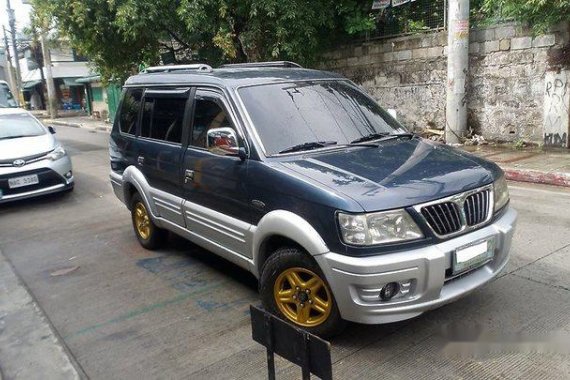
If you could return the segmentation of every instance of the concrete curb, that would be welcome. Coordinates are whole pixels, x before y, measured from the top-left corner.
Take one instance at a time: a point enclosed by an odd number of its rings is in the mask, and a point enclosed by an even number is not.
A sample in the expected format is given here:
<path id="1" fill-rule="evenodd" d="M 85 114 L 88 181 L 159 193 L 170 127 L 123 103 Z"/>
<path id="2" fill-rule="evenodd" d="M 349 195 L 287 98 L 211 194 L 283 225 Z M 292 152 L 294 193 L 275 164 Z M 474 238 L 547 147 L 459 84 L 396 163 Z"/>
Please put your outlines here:
<path id="1" fill-rule="evenodd" d="M 513 181 L 522 182 L 526 182 L 559 186 L 570 187 L 570 173 L 550 172 L 544 172 L 536 170 L 512 168 L 503 168 L 507 179 Z"/>
<path id="2" fill-rule="evenodd" d="M 79 123 L 75 123 L 62 120 L 46 119 L 42 119 L 43 123 L 46 125 L 62 126 L 76 128 L 106 132 L 110 133 L 112 129 L 112 125 L 111 125 L 104 127 L 90 127 Z"/>
<path id="3" fill-rule="evenodd" d="M 22 281 L 18 277 L 10 263 L 0 251 L 0 374 L 6 379 L 78 379 L 85 378 L 81 371 L 76 368 L 74 359 L 71 357 L 47 318 Z"/>

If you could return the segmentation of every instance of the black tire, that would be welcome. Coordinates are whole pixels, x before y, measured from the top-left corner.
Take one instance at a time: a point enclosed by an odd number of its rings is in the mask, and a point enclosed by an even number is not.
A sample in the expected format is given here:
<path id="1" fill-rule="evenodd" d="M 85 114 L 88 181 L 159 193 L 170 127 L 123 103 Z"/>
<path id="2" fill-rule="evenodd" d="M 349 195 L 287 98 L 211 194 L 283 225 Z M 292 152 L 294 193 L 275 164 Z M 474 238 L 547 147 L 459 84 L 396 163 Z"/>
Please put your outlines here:
<path id="1" fill-rule="evenodd" d="M 135 193 L 131 200 L 131 216 L 134 232 L 140 244 L 145 248 L 149 250 L 154 250 L 159 248 L 164 244 L 168 237 L 168 231 L 157 227 L 153 222 L 148 211 L 147 207 L 139 193 Z M 137 226 L 137 211 L 139 207 L 143 207 L 147 218 L 145 221 L 145 227 L 148 227 L 148 233 L 142 234 Z"/>
<path id="2" fill-rule="evenodd" d="M 262 267 L 259 286 L 262 303 L 265 309 L 282 319 L 313 334 L 320 336 L 324 338 L 329 338 L 341 333 L 346 326 L 346 322 L 341 317 L 335 300 L 329 285 L 324 275 L 317 264 L 312 257 L 299 248 L 289 247 L 284 247 L 275 251 L 267 260 Z M 324 285 L 319 292 L 326 295 L 328 299 L 332 304 L 324 321 L 312 326 L 303 325 L 292 319 L 291 316 L 286 316 L 281 309 L 288 306 L 278 306 L 275 297 L 275 289 L 276 283 L 285 273 L 294 269 L 294 268 L 308 270 L 319 277 Z M 317 311 L 317 315 L 316 320 L 320 317 L 324 318 L 327 313 L 321 313 L 321 317 Z M 316 313 L 309 305 L 309 313 Z M 289 289 L 295 291 L 297 302 L 300 298 L 294 289 Z M 293 308 L 296 304 L 286 303 Z M 309 301 L 304 302 L 306 308 Z M 306 273 L 299 272 L 302 276 Z M 310 300 L 311 304 L 316 301 Z M 301 296 L 303 292 L 301 288 Z"/>

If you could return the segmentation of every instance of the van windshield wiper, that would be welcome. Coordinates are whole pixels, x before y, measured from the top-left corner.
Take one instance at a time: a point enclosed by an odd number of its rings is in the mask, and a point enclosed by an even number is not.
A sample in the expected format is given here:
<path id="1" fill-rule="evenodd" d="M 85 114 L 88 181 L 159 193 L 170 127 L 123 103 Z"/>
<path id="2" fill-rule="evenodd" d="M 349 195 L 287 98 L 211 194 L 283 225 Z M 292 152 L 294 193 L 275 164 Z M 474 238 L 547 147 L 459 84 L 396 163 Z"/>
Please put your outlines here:
<path id="1" fill-rule="evenodd" d="M 407 138 L 411 140 L 412 139 L 419 136 L 417 134 L 413 133 L 405 132 L 407 133 L 399 133 L 389 134 L 385 136 L 382 140 L 386 139 L 399 138 Z"/>
<path id="2" fill-rule="evenodd" d="M 407 138 L 411 139 L 417 136 L 416 134 L 412 133 L 391 133 L 384 132 L 380 133 L 374 133 L 364 136 L 353 141 L 349 144 L 357 144 L 363 142 L 374 140 L 384 140 L 396 138 Z"/>
<path id="3" fill-rule="evenodd" d="M 380 133 L 372 133 L 361 137 L 354 140 L 349 143 L 351 144 L 355 144 L 368 141 L 375 140 L 391 135 L 387 132 L 382 132 Z"/>
<path id="4" fill-rule="evenodd" d="M 281 151 L 279 151 L 279 154 L 295 152 L 320 148 L 327 146 L 335 145 L 338 143 L 335 141 L 317 141 L 313 142 L 308 142 L 292 146 Z"/>

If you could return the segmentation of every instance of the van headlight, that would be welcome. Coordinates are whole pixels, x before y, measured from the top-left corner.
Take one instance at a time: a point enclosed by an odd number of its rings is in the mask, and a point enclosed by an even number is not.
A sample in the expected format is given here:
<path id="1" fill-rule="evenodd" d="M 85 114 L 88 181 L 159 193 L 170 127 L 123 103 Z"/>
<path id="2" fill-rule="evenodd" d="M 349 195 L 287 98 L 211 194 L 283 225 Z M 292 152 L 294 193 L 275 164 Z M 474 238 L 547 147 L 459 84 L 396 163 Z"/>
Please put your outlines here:
<path id="1" fill-rule="evenodd" d="M 47 153 L 47 158 L 53 161 L 60 159 L 66 155 L 66 151 L 65 150 L 62 146 L 57 146 L 53 151 L 48 154 Z"/>
<path id="2" fill-rule="evenodd" d="M 494 213 L 502 208 L 508 203 L 509 199 L 509 195 L 507 183 L 504 174 L 499 179 L 495 181 L 493 185 L 494 191 Z"/>
<path id="3" fill-rule="evenodd" d="M 394 242 L 399 242 L 423 238 L 424 236 L 419 227 L 404 209 L 390 211 L 365 214 L 352 214 L 338 213 L 338 218 L 342 239 L 346 244 L 357 245 L 371 245 Z"/>

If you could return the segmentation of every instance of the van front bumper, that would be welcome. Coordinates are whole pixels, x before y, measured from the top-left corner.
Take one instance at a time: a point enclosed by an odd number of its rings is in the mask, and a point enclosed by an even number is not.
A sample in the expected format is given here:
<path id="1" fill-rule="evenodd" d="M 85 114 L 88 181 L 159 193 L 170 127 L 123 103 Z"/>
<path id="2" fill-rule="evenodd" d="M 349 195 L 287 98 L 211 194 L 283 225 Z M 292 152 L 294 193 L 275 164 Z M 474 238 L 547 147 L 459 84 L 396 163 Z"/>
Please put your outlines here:
<path id="1" fill-rule="evenodd" d="M 331 252 L 315 256 L 329 283 L 336 300 L 342 318 L 355 322 L 369 324 L 377 324 L 395 322 L 415 317 L 427 311 L 451 302 L 477 289 L 490 281 L 500 273 L 507 263 L 517 217 L 516 211 L 510 207 L 499 219 L 483 228 L 438 244 L 404 252 L 384 254 L 368 257 L 352 257 Z M 490 239 L 494 244 L 494 256 L 492 260 L 478 268 L 456 277 L 449 276 L 454 250 Z M 401 293 L 389 301 L 381 301 L 379 294 L 382 287 L 391 282 L 397 282 L 403 284 Z"/>

